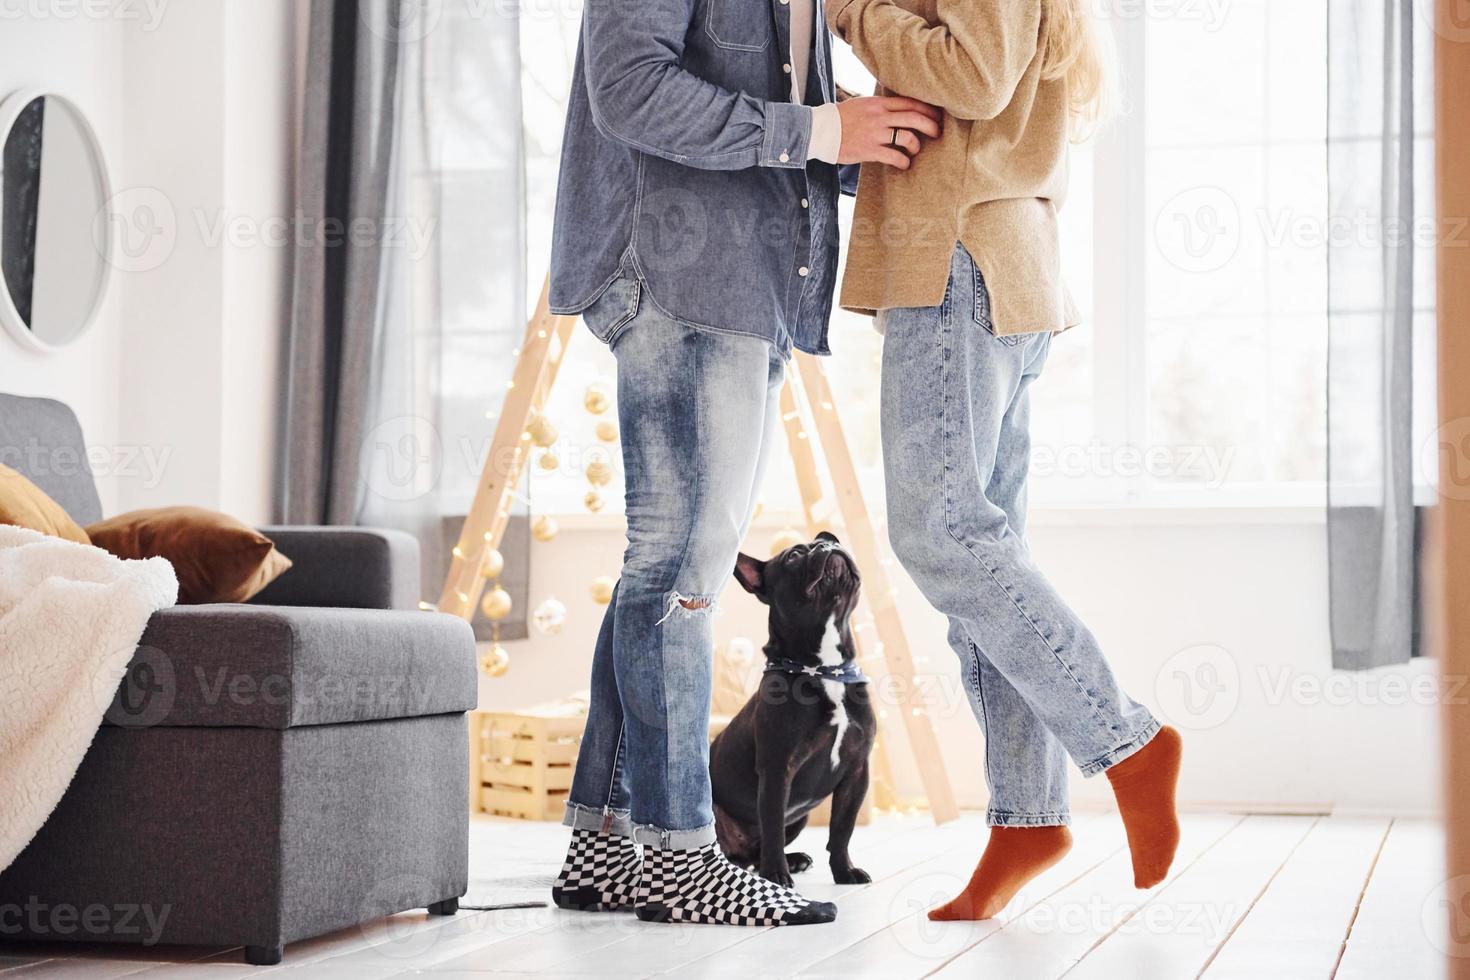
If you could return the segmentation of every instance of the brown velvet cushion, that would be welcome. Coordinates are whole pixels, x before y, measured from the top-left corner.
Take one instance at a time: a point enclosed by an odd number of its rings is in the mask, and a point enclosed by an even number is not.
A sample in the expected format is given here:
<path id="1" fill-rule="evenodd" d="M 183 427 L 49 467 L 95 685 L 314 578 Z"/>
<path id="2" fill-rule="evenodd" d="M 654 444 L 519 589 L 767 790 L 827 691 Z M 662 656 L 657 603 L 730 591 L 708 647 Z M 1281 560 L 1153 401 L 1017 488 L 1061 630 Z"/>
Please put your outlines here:
<path id="1" fill-rule="evenodd" d="M 18 526 L 83 544 L 92 544 L 87 534 L 54 500 L 22 474 L 4 465 L 0 465 L 0 524 Z"/>
<path id="2" fill-rule="evenodd" d="M 170 507 L 129 512 L 93 525 L 86 530 L 94 544 L 123 559 L 164 558 L 171 562 L 179 580 L 179 604 L 245 602 L 292 566 L 290 560 L 278 552 L 270 539 L 228 515 L 196 507 Z"/>

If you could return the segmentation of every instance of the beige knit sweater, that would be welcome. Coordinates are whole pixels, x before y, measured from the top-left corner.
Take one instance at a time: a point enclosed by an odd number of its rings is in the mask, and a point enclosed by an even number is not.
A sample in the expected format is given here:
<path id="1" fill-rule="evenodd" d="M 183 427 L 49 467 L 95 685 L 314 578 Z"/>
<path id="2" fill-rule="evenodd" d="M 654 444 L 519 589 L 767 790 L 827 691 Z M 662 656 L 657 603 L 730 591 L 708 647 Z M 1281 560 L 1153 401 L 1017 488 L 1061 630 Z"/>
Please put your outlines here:
<path id="1" fill-rule="evenodd" d="M 829 0 L 827 22 L 880 81 L 880 93 L 905 95 L 944 109 L 943 136 L 926 143 L 907 172 L 879 165 L 863 166 L 841 295 L 843 307 L 866 313 L 888 308 L 938 306 L 943 300 L 954 245 L 962 241 L 981 271 L 990 293 L 993 325 L 998 334 L 1063 330 L 1079 321 L 1061 278 L 1057 219 L 1068 181 L 1068 111 L 1064 81 L 1042 79 L 1039 43 L 1044 0 Z"/>

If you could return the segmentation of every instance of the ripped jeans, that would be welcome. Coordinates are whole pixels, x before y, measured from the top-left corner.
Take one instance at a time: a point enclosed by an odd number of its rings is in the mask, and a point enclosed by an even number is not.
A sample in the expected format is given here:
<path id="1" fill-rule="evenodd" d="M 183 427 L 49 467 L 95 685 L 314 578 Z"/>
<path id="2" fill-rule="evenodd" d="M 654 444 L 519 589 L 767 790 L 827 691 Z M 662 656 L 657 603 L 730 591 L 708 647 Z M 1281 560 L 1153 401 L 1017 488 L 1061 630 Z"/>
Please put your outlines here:
<path id="1" fill-rule="evenodd" d="M 712 680 L 712 618 L 716 597 L 731 578 L 739 545 L 748 526 L 767 453 L 779 421 L 776 409 L 785 363 L 769 342 L 759 338 L 695 329 L 662 313 L 635 279 L 618 279 L 584 315 L 589 328 L 610 340 L 617 363 L 617 396 L 626 482 L 627 548 L 619 582 L 600 629 L 593 658 L 589 712 L 564 820 L 568 826 L 609 832 L 665 847 L 693 848 L 715 841 L 707 738 Z"/>

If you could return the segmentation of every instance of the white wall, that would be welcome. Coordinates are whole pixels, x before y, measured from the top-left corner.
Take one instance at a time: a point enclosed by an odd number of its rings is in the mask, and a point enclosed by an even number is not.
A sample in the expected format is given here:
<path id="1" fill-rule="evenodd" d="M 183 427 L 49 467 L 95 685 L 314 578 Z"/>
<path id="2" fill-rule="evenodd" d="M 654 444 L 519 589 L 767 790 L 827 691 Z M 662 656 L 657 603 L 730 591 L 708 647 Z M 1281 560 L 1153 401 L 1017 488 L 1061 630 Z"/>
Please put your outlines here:
<path id="1" fill-rule="evenodd" d="M 98 132 L 108 163 L 115 168 L 121 156 L 125 125 L 122 87 L 124 23 L 113 20 L 47 18 L 0 22 L 0 99 L 20 89 L 43 88 L 73 99 Z M 118 289 L 108 291 L 94 327 L 87 335 L 60 353 L 43 355 L 24 348 L 0 330 L 0 392 L 55 397 L 73 405 L 93 445 L 113 449 L 118 447 L 118 408 L 121 305 Z M 98 476 L 105 507 L 115 502 L 116 481 L 106 471 Z"/>
<path id="2" fill-rule="evenodd" d="M 61 398 L 77 409 L 91 444 L 115 450 L 120 466 L 99 478 L 108 512 L 183 502 L 221 508 L 251 522 L 270 519 L 282 341 L 289 305 L 290 242 L 268 237 L 274 221 L 288 215 L 294 195 L 294 128 L 302 5 L 288 0 L 197 0 L 188 4 L 115 5 L 113 17 L 37 16 L 40 5 L 25 5 L 26 15 L 0 22 L 0 92 L 33 85 L 73 97 L 100 132 L 130 251 L 120 255 L 98 323 L 84 340 L 53 356 L 29 354 L 0 336 L 0 390 Z M 144 237 L 143 226 L 161 233 Z"/>
<path id="3" fill-rule="evenodd" d="M 1310 515 L 1221 518 L 1217 512 L 1128 520 L 1117 515 L 1069 516 L 1039 512 L 1033 517 L 1032 546 L 1040 564 L 1101 640 L 1128 692 L 1180 727 L 1186 736 L 1181 798 L 1187 806 L 1428 812 L 1438 809 L 1438 736 L 1431 663 L 1364 674 L 1337 674 L 1328 668 L 1324 526 Z M 576 519 L 552 542 L 534 551 L 532 602 L 554 594 L 571 610 L 562 634 L 508 644 L 512 670 L 500 679 L 481 678 L 481 707 L 508 708 L 563 697 L 576 686 L 583 689 L 600 612 L 586 588 L 597 574 L 616 574 L 623 541 L 620 530 Z M 901 570 L 896 570 L 908 636 L 919 663 L 948 766 L 963 806 L 985 805 L 980 733 L 961 692 L 956 659 L 945 642 L 945 621 L 925 604 Z M 717 636 L 743 635 L 764 642 L 761 606 L 733 584 L 721 599 Z M 1105 779 L 1074 780 L 1074 801 L 1081 807 L 1107 806 L 1110 798 Z M 904 793 L 920 793 L 900 737 L 891 756 Z M 754 529 L 748 549 L 758 554 L 780 523 Z"/>

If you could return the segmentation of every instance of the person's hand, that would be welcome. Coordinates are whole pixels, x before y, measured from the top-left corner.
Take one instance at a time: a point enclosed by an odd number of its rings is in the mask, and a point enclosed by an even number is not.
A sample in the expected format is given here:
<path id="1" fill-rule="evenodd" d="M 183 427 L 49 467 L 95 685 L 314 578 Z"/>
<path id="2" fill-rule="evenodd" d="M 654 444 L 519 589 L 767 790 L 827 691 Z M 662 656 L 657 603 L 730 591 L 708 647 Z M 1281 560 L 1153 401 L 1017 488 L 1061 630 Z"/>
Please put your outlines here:
<path id="1" fill-rule="evenodd" d="M 914 99 L 898 96 L 870 96 L 845 100 L 837 103 L 842 125 L 841 142 L 838 164 L 877 162 L 903 170 L 909 169 L 911 158 L 921 150 L 920 135 L 936 139 L 942 132 L 942 112 L 935 107 Z M 897 131 L 897 146 L 892 145 Z"/>

